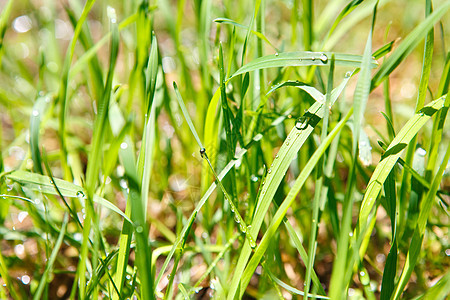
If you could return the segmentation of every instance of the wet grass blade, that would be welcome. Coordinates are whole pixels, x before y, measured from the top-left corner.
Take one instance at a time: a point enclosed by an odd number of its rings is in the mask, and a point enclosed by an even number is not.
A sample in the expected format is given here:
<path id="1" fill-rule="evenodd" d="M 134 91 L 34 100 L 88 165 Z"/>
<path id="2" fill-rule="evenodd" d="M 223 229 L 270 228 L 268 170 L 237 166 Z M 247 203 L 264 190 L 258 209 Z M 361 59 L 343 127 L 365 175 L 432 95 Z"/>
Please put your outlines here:
<path id="1" fill-rule="evenodd" d="M 437 173 L 434 178 L 430 189 L 426 197 L 420 204 L 420 212 L 417 224 L 410 245 L 403 270 L 394 292 L 392 299 L 399 299 L 404 290 L 419 257 L 425 230 L 432 207 L 435 201 L 436 194 L 442 179 L 443 174 L 450 158 L 450 146 L 447 142 L 445 155 Z"/>
<path id="2" fill-rule="evenodd" d="M 252 140 L 235 155 L 234 159 L 229 162 L 217 176 L 219 180 L 223 180 L 223 179 L 228 173 L 235 164 L 238 163 L 253 145 L 261 140 L 263 136 L 262 133 L 258 133 L 258 134 L 254 136 Z M 156 285 L 159 284 L 170 261 L 173 256 L 175 251 L 181 242 L 182 238 L 185 234 L 189 226 L 184 226 L 181 231 L 167 256 L 165 261 L 156 280 Z M 207 200 L 211 195 L 216 188 L 218 184 L 214 182 L 210 186 L 204 194 L 196 206 L 194 210 L 191 214 L 187 222 L 190 223 L 192 219 L 194 219 L 203 206 Z M 279 124 L 287 117 L 283 115 L 283 117 L 272 122 L 267 130 Z"/>
<path id="3" fill-rule="evenodd" d="M 268 173 L 260 189 L 253 219 L 251 225 L 250 234 L 254 240 L 260 229 L 265 216 L 277 189 L 281 182 L 289 166 L 301 147 L 305 142 L 323 116 L 325 108 L 323 103 L 315 102 L 309 109 L 296 123 L 295 127 L 291 131 L 285 140 L 274 160 L 273 164 L 268 171 Z M 235 268 L 235 272 L 231 284 L 228 299 L 233 299 L 237 290 L 240 289 L 239 282 L 252 250 L 249 244 L 245 243 L 242 249 L 237 263 Z M 332 105 L 336 101 L 350 77 L 347 77 L 338 88 L 336 88 L 331 100 Z M 241 290 L 242 294 L 245 291 Z"/>
<path id="4" fill-rule="evenodd" d="M 311 157 L 296 180 L 292 187 L 275 214 L 267 229 L 255 251 L 245 270 L 239 278 L 239 288 L 240 292 L 237 296 L 242 297 L 249 282 L 256 268 L 259 264 L 271 241 L 279 226 L 286 214 L 288 209 L 292 204 L 303 185 L 325 152 L 328 147 L 341 129 L 343 128 L 345 124 L 353 113 L 353 108 L 347 114 L 334 128 L 327 137 L 317 149 Z M 229 298 L 232 291 L 230 288 Z M 295 128 L 292 130 L 299 130 Z M 253 222 L 252 224 L 252 231 L 253 229 Z"/>
<path id="5" fill-rule="evenodd" d="M 302 52 L 287 52 L 259 57 L 243 66 L 234 73 L 231 76 L 228 80 L 239 75 L 252 71 L 268 68 L 298 66 L 326 66 L 330 64 L 329 59 L 333 53 L 331 52 L 312 52 L 304 51 Z M 334 53 L 335 57 L 335 62 L 337 66 L 345 66 L 355 68 L 360 67 L 362 61 L 362 57 L 358 55 L 344 54 Z M 377 63 L 374 59 L 371 62 L 372 67 L 376 67 Z"/>
<path id="6" fill-rule="evenodd" d="M 356 236 L 370 234 L 373 228 L 368 228 L 368 231 L 361 231 L 361 229 L 373 213 L 372 210 L 381 188 L 403 151 L 412 139 L 427 121 L 437 112 L 442 109 L 446 98 L 443 97 L 430 103 L 424 107 L 409 120 L 400 131 L 391 143 L 378 164 L 367 186 L 360 210 L 356 232 Z M 367 245 L 360 248 L 360 258 L 364 255 Z"/>

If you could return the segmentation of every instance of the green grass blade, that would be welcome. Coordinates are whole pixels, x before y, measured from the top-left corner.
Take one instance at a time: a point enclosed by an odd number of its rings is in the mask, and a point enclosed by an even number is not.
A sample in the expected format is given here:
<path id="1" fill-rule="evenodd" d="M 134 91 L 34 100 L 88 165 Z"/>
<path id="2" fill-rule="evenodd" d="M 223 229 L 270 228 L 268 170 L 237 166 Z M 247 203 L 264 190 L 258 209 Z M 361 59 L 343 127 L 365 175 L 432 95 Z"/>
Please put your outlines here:
<path id="1" fill-rule="evenodd" d="M 219 180 L 223 180 L 223 179 L 228 173 L 235 164 L 239 162 L 248 151 L 250 147 L 261 140 L 263 136 L 262 133 L 258 133 L 258 134 L 254 136 L 252 140 L 235 155 L 234 159 L 229 162 L 217 176 Z M 187 226 L 184 226 L 177 238 L 165 260 L 164 263 L 156 280 L 156 285 L 158 285 L 161 280 L 168 265 L 175 251 L 180 243 L 182 238 L 188 229 Z M 210 186 L 200 200 L 191 214 L 188 220 L 188 225 L 191 221 L 197 214 L 218 185 L 214 182 Z M 267 130 L 279 124 L 287 117 L 283 116 L 282 118 L 273 121 Z"/>
<path id="2" fill-rule="evenodd" d="M 247 29 L 248 29 L 248 27 L 237 22 L 233 20 L 226 18 L 217 18 L 212 21 L 221 24 L 229 24 L 240 28 Z M 250 29 L 250 32 L 256 36 L 259 39 L 265 42 L 270 46 L 276 51 L 278 51 L 278 49 L 270 42 L 266 36 L 261 33 Z"/>
<path id="3" fill-rule="evenodd" d="M 360 230 L 369 218 L 373 207 L 383 184 L 403 151 L 411 140 L 428 120 L 438 111 L 443 108 L 443 105 L 446 98 L 445 96 L 430 103 L 424 107 L 409 120 L 400 131 L 391 143 L 378 164 L 367 186 L 362 203 L 359 215 L 356 236 L 367 233 Z M 362 247 L 360 250 L 360 257 L 362 257 L 366 251 L 366 247 Z M 367 234 L 370 234 L 372 228 L 368 228 Z"/>
<path id="4" fill-rule="evenodd" d="M 372 89 L 373 89 L 383 82 L 385 78 L 391 74 L 394 69 L 403 61 L 405 57 L 409 55 L 413 50 L 422 40 L 426 36 L 430 30 L 438 20 L 442 18 L 442 17 L 450 7 L 450 1 L 447 1 L 443 4 L 431 14 L 413 30 L 407 36 L 398 47 L 394 51 L 385 62 L 383 62 L 379 69 L 372 79 Z"/>
<path id="5" fill-rule="evenodd" d="M 33 298 L 34 300 L 41 299 L 41 297 L 50 275 L 50 272 L 52 272 L 53 266 L 55 262 L 58 255 L 58 253 L 62 244 L 67 227 L 68 221 L 68 214 L 65 214 L 63 221 L 58 238 L 56 241 L 51 254 L 47 262 L 45 270 L 42 276 Z"/>
<path id="6" fill-rule="evenodd" d="M 393 294 L 392 299 L 399 299 L 409 279 L 419 257 L 421 247 L 431 209 L 434 203 L 435 196 L 441 182 L 443 174 L 450 158 L 450 146 L 447 142 L 445 155 L 437 173 L 434 178 L 430 189 L 425 199 L 421 203 L 419 218 L 411 242 L 406 259 L 402 274 Z"/>
<path id="7" fill-rule="evenodd" d="M 287 212 L 288 208 L 292 205 L 298 193 L 309 176 L 326 150 L 338 133 L 343 127 L 353 113 L 353 108 L 347 114 L 334 128 L 327 137 L 317 149 L 311 157 L 296 180 L 285 199 L 283 201 L 273 218 L 255 252 L 241 276 L 239 287 L 240 291 L 239 295 L 241 298 L 254 272 L 271 241 L 274 235 Z"/>
<path id="8" fill-rule="evenodd" d="M 39 147 L 39 136 L 40 126 L 41 120 L 46 108 L 49 99 L 46 97 L 39 97 L 34 104 L 30 121 L 30 148 L 33 161 L 33 167 L 34 171 L 40 174 L 43 174 L 41 155 Z"/>
<path id="9" fill-rule="evenodd" d="M 304 292 L 307 296 L 309 293 L 312 269 L 314 268 L 314 263 L 316 254 L 317 242 L 317 236 L 318 226 L 320 222 L 319 213 L 321 203 L 320 203 L 324 178 L 323 179 L 323 174 L 325 167 L 325 159 L 321 158 L 317 165 L 317 170 L 315 186 L 315 191 L 312 209 L 312 221 L 309 245 L 309 259 L 306 266 L 305 283 L 306 283 Z M 334 77 L 334 54 L 331 58 L 330 68 L 328 77 L 327 88 L 327 94 L 325 102 L 325 107 L 330 107 L 331 103 L 331 99 Z M 329 109 L 325 109 L 323 120 L 323 123 L 321 135 L 321 140 L 325 140 L 327 136 L 330 111 Z"/>
<path id="10" fill-rule="evenodd" d="M 280 67 L 297 66 L 326 66 L 330 64 L 329 59 L 333 53 L 331 52 L 312 52 L 304 51 L 302 52 L 286 52 L 260 57 L 244 65 L 234 73 L 231 76 L 228 80 L 242 74 L 260 69 Z M 344 54 L 334 53 L 335 57 L 336 66 L 360 67 L 362 61 L 362 57 L 358 55 Z M 373 67 L 377 67 L 377 62 L 373 59 L 371 63 Z"/>
<path id="11" fill-rule="evenodd" d="M 253 220 L 251 226 L 250 235 L 255 239 L 261 227 L 263 220 L 272 201 L 273 197 L 291 162 L 297 154 L 299 150 L 313 131 L 315 127 L 323 116 L 325 108 L 323 104 L 316 102 L 309 109 L 297 122 L 295 126 L 291 131 L 278 152 L 265 180 L 260 189 Z M 242 249 L 235 270 L 228 297 L 228 299 L 234 299 L 234 295 L 239 287 L 239 282 L 243 271 L 250 255 L 251 251 L 250 245 L 246 243 Z M 343 88 L 350 78 L 348 76 L 339 87 L 334 90 L 337 92 L 332 95 L 331 103 L 334 104 Z"/>
<path id="12" fill-rule="evenodd" d="M 17 182 L 31 190 L 54 195 L 59 195 L 54 186 L 56 184 L 62 196 L 83 199 L 85 198 L 86 192 L 83 188 L 77 185 L 58 178 L 53 178 L 54 183 L 52 183 L 52 179 L 48 176 L 38 174 L 20 170 L 18 170 L 6 175 L 7 178 L 16 182 Z M 94 195 L 94 202 L 111 210 L 123 217 L 129 222 L 132 223 L 130 218 L 127 217 L 117 206 L 105 199 L 97 195 Z"/>

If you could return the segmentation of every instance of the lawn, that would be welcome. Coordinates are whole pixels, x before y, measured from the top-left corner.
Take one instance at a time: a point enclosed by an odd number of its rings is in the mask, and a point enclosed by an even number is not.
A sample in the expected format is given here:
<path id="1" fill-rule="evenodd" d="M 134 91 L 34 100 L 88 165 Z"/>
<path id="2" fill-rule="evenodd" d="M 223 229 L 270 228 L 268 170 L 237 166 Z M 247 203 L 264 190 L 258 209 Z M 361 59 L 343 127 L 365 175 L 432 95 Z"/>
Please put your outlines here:
<path id="1" fill-rule="evenodd" d="M 450 215 L 450 126 L 448 121 L 450 73 L 450 1 L 360 1 L 257 0 L 253 1 L 169 0 L 94 1 L 2 0 L 0 10 L 0 299 L 446 299 L 450 293 Z"/>

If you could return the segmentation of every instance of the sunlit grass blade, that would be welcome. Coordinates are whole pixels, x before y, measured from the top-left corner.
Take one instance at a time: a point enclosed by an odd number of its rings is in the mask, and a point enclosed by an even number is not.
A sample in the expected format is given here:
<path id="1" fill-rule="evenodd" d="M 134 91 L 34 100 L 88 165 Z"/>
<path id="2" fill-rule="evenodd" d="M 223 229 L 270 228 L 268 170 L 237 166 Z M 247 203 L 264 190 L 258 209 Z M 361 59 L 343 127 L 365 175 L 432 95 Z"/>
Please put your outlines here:
<path id="1" fill-rule="evenodd" d="M 450 6 L 450 2 L 447 1 L 439 7 L 422 22 L 413 30 L 407 36 L 394 51 L 381 65 L 377 72 L 374 76 L 372 80 L 372 89 L 373 89 L 383 82 L 386 76 L 387 76 L 403 61 L 405 57 L 409 55 L 413 50 L 422 40 L 427 35 L 430 30 L 434 25 L 446 12 Z"/>
<path id="2" fill-rule="evenodd" d="M 253 219 L 251 225 L 250 234 L 255 240 L 263 221 L 274 195 L 290 164 L 302 146 L 313 131 L 315 127 L 324 115 L 324 110 L 330 108 L 325 108 L 323 104 L 316 102 L 309 109 L 296 123 L 295 127 L 292 129 L 275 157 L 273 164 L 268 171 L 264 182 L 260 188 L 259 194 Z M 231 284 L 228 299 L 233 299 L 236 292 L 239 288 L 239 283 L 240 279 L 251 253 L 251 249 L 249 244 L 245 243 L 242 249 L 237 263 L 235 268 L 235 272 Z M 348 76 L 341 84 L 332 95 L 331 103 L 333 104 L 337 99 L 350 78 Z"/>
<path id="3" fill-rule="evenodd" d="M 351 109 L 343 119 L 337 124 L 324 141 L 320 145 L 311 157 L 296 180 L 285 199 L 284 200 L 273 217 L 261 241 L 257 247 L 245 270 L 238 279 L 240 292 L 237 296 L 241 297 L 244 293 L 246 288 L 250 281 L 251 277 L 270 243 L 272 238 L 286 214 L 288 209 L 292 204 L 303 185 L 332 141 L 343 127 L 353 113 L 353 109 Z M 230 291 L 229 298 L 231 293 L 233 291 Z M 293 130 L 297 130 L 295 127 Z"/>
<path id="4" fill-rule="evenodd" d="M 329 65 L 329 59 L 333 53 L 329 52 L 312 52 L 304 51 L 302 52 L 284 52 L 257 58 L 243 66 L 234 73 L 231 76 L 228 80 L 239 75 L 252 71 L 268 68 L 298 66 L 324 66 Z M 354 68 L 360 66 L 362 60 L 361 56 L 357 55 L 334 53 L 336 65 L 341 66 L 345 66 Z M 371 63 L 373 67 L 377 66 L 376 60 L 372 60 Z"/>
<path id="5" fill-rule="evenodd" d="M 312 269 L 314 268 L 314 263 L 316 254 L 317 242 L 317 232 L 320 221 L 319 217 L 320 203 L 324 178 L 325 159 L 322 157 L 317 164 L 315 187 L 315 191 L 312 208 L 312 222 L 309 243 L 309 252 L 308 250 L 309 257 L 306 268 L 304 292 L 307 296 L 309 293 Z M 331 98 L 334 80 L 334 56 L 332 54 L 328 78 L 326 99 L 324 104 L 326 108 L 331 106 Z M 325 140 L 327 136 L 330 111 L 329 109 L 325 109 L 323 120 L 323 123 L 321 135 L 321 140 Z"/>
<path id="6" fill-rule="evenodd" d="M 399 299 L 409 279 L 419 257 L 421 247 L 431 209 L 435 201 L 435 196 L 441 182 L 443 174 L 450 158 L 450 146 L 447 142 L 445 155 L 437 173 L 434 178 L 430 189 L 427 195 L 420 204 L 420 212 L 416 228 L 415 229 L 408 252 L 402 274 L 397 284 L 393 295 L 391 299 Z"/>
<path id="7" fill-rule="evenodd" d="M 258 134 L 254 136 L 252 140 L 236 154 L 233 160 L 229 162 L 217 176 L 219 180 L 223 180 L 223 179 L 228 173 L 235 164 L 239 162 L 252 146 L 253 145 L 261 140 L 263 136 L 262 133 L 258 133 Z M 158 285 L 161 280 L 168 265 L 176 249 L 180 243 L 182 239 L 188 228 L 188 226 L 184 226 L 177 238 L 165 260 L 164 263 L 156 280 L 156 285 Z M 192 219 L 194 219 L 199 211 L 216 188 L 218 184 L 214 182 L 210 186 L 204 194 L 196 206 L 194 210 L 191 214 L 187 222 L 190 223 Z M 267 130 L 281 123 L 286 117 L 285 115 L 281 118 L 276 120 L 271 124 Z"/>
<path id="8" fill-rule="evenodd" d="M 88 14 L 96 0 L 88 0 L 85 4 L 82 14 L 79 19 L 76 27 L 64 61 L 60 84 L 59 88 L 58 101 L 60 105 L 59 126 L 59 136 L 62 150 L 61 153 L 62 156 L 61 161 L 63 164 L 64 174 L 70 178 L 69 171 L 65 163 L 66 145 L 66 139 L 65 135 L 67 107 L 67 91 L 69 83 L 69 74 L 70 68 L 74 54 L 77 41 L 82 29 L 83 24 L 87 18 Z"/>
<path id="9" fill-rule="evenodd" d="M 358 223 L 356 231 L 356 236 L 370 234 L 373 228 L 368 228 L 368 231 L 361 231 L 362 225 L 372 218 L 369 217 L 373 214 L 372 209 L 374 205 L 383 184 L 403 151 L 412 139 L 427 121 L 437 112 L 444 107 L 445 96 L 430 103 L 424 107 L 409 120 L 403 127 L 389 146 L 387 150 L 383 155 L 381 160 L 378 164 L 368 184 L 364 196 L 359 214 Z M 362 257 L 367 249 L 367 244 L 360 247 L 360 257 Z"/>

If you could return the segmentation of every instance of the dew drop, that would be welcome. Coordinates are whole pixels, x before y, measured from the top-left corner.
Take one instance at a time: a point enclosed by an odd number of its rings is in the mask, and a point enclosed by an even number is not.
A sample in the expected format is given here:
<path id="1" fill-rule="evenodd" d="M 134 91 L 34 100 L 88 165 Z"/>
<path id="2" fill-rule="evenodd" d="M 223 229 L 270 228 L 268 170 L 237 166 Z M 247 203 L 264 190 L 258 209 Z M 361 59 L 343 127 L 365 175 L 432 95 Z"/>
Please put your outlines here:
<path id="1" fill-rule="evenodd" d="M 349 236 L 352 237 L 353 236 L 353 232 L 349 232 Z"/>
<path id="2" fill-rule="evenodd" d="M 206 156 L 206 149 L 205 148 L 201 148 L 200 150 L 200 154 L 202 158 L 205 158 Z"/>
<path id="3" fill-rule="evenodd" d="M 85 195 L 83 191 L 78 191 L 76 194 L 77 197 L 80 198 L 85 198 Z"/>
<path id="4" fill-rule="evenodd" d="M 361 271 L 360 274 L 360 276 L 365 276 L 365 272 L 363 271 Z"/>
<path id="5" fill-rule="evenodd" d="M 247 232 L 247 228 L 244 224 L 240 224 L 240 228 L 241 232 L 245 234 Z"/>
<path id="6" fill-rule="evenodd" d="M 128 148 L 128 144 L 126 142 L 122 142 L 120 146 L 120 148 L 124 150 Z"/>
<path id="7" fill-rule="evenodd" d="M 29 284 L 31 280 L 30 276 L 26 275 L 23 275 L 21 278 L 21 280 L 24 285 L 28 285 Z"/>
<path id="8" fill-rule="evenodd" d="M 320 59 L 325 65 L 327 63 L 328 59 L 327 55 L 323 53 L 322 53 L 320 57 Z"/>
<path id="9" fill-rule="evenodd" d="M 256 248 L 256 244 L 254 240 L 253 239 L 249 239 L 249 243 L 251 248 L 254 249 Z"/>
<path id="10" fill-rule="evenodd" d="M 268 171 L 268 174 L 272 174 L 270 173 L 272 172 L 270 168 Z"/>
<path id="11" fill-rule="evenodd" d="M 39 116 L 39 111 L 35 109 L 32 111 L 32 115 L 36 117 Z"/>
<path id="12" fill-rule="evenodd" d="M 239 217 L 237 213 L 234 215 L 234 219 L 237 224 L 240 224 L 241 222 Z"/>
<path id="13" fill-rule="evenodd" d="M 276 51 L 275 56 L 279 56 L 279 53 L 277 52 Z"/>
<path id="14" fill-rule="evenodd" d="M 313 56 L 312 58 L 311 56 L 311 60 L 314 61 L 317 59 Z"/>
<path id="15" fill-rule="evenodd" d="M 426 150 L 420 147 L 421 148 L 419 148 L 416 150 L 418 155 L 423 157 L 427 154 Z"/>
<path id="16" fill-rule="evenodd" d="M 250 180 L 253 182 L 257 182 L 258 181 L 258 177 L 253 174 L 252 173 Z"/>
<path id="17" fill-rule="evenodd" d="M 347 78 L 351 77 L 352 73 L 353 72 L 350 71 L 346 72 L 345 77 L 346 78 Z"/>
<path id="18" fill-rule="evenodd" d="M 136 227 L 136 232 L 138 233 L 142 233 L 143 231 L 143 226 L 140 226 L 140 225 Z"/>
<path id="19" fill-rule="evenodd" d="M 275 157 L 275 159 L 279 158 L 279 157 L 278 153 Z"/>
<path id="20" fill-rule="evenodd" d="M 304 116 L 303 116 L 299 118 L 296 123 L 295 126 L 298 130 L 303 130 L 307 127 L 308 123 L 308 117 Z"/>

